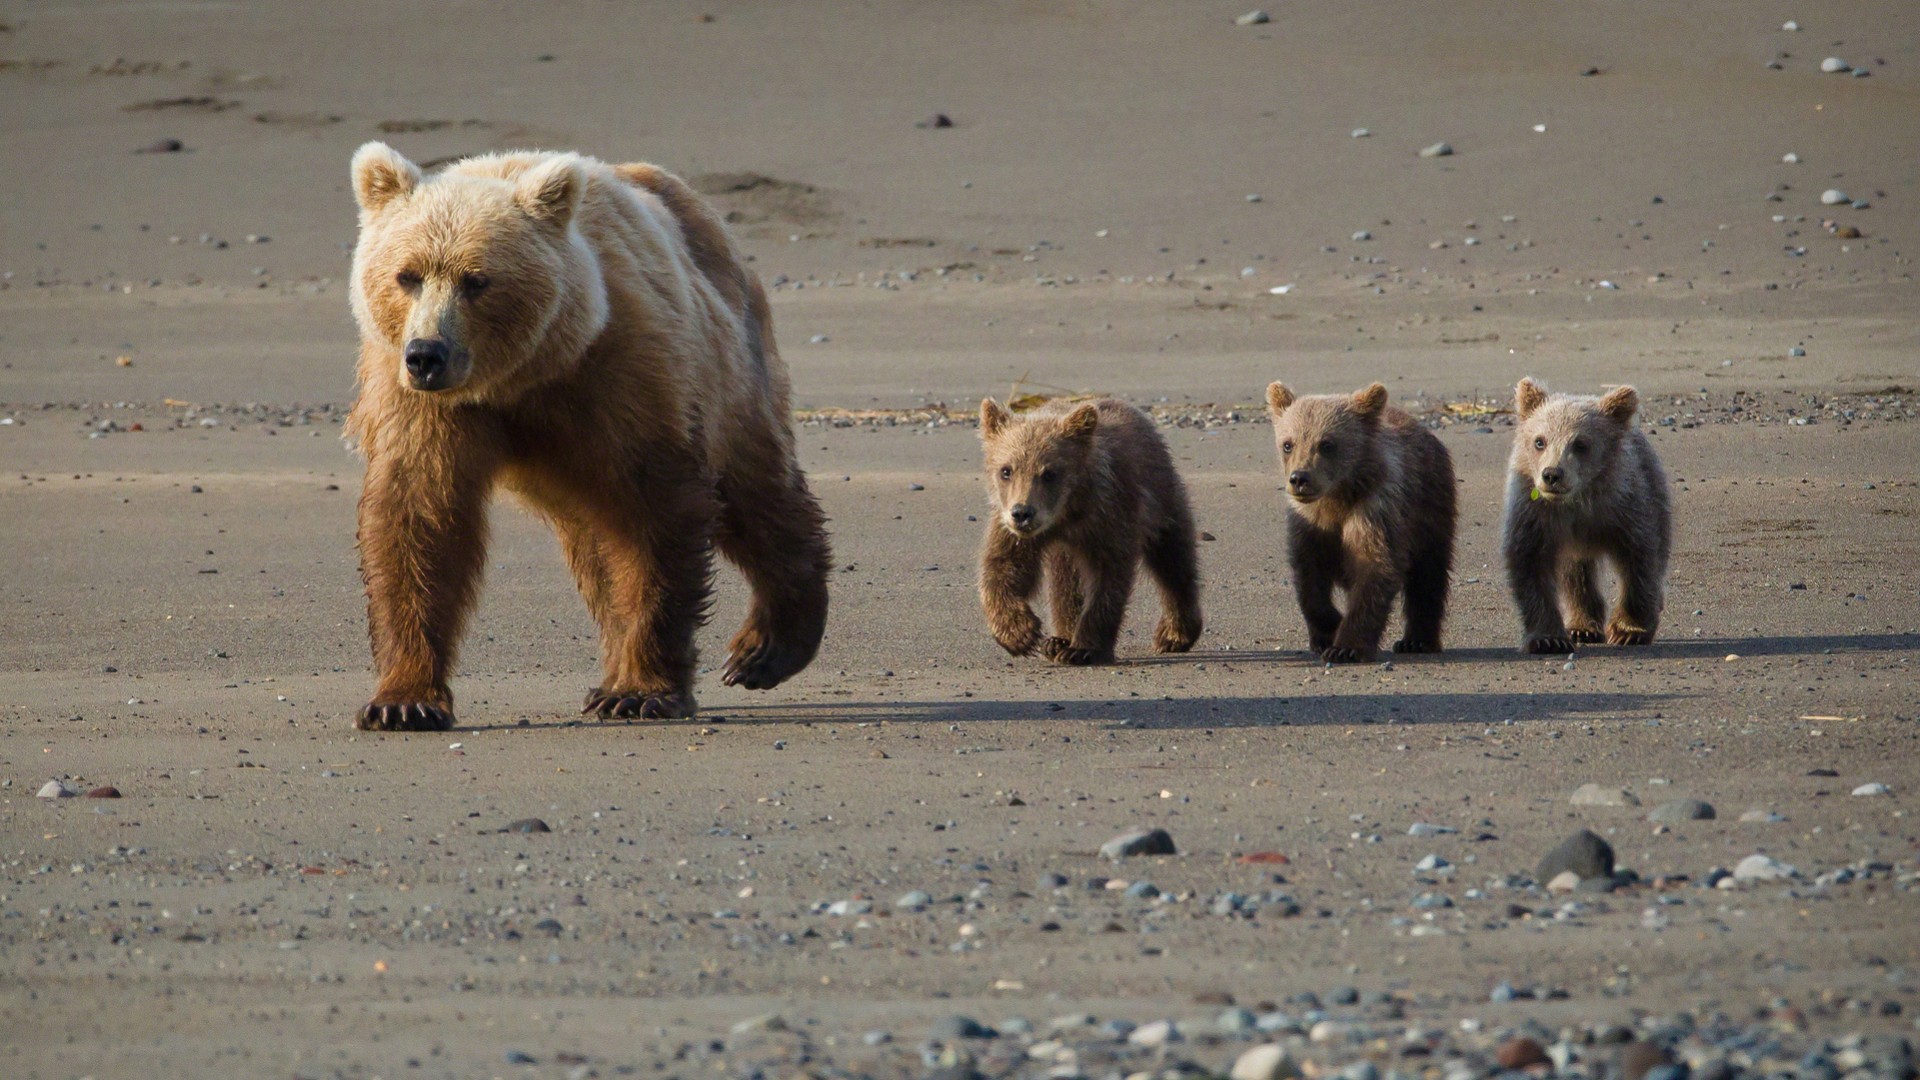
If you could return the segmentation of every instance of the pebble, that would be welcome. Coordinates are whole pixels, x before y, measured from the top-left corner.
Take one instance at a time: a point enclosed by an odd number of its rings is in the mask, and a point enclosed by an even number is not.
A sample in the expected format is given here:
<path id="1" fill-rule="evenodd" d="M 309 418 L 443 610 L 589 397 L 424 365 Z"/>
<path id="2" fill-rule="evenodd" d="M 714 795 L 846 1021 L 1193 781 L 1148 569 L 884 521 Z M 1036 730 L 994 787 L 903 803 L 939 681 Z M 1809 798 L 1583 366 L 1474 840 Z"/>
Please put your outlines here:
<path id="1" fill-rule="evenodd" d="M 1763 854 L 1752 854 L 1741 860 L 1733 869 L 1731 880 L 1738 881 L 1765 881 L 1789 879 L 1799 876 L 1799 870 Z"/>
<path id="2" fill-rule="evenodd" d="M 1495 1058 L 1497 1062 L 1504 1070 L 1521 1070 L 1537 1065 L 1547 1064 L 1550 1060 L 1544 1047 L 1534 1039 L 1523 1037 L 1515 1037 L 1504 1042 L 1496 1049 Z"/>
<path id="3" fill-rule="evenodd" d="M 1583 880 L 1575 871 L 1567 870 L 1557 874 L 1546 883 L 1545 887 L 1549 893 L 1566 893 L 1574 891 L 1578 888 Z"/>
<path id="4" fill-rule="evenodd" d="M 1264 11 L 1255 9 L 1235 18 L 1235 24 L 1242 26 L 1260 25 L 1270 22 L 1270 15 Z"/>
<path id="5" fill-rule="evenodd" d="M 1670 1059 L 1665 1049 L 1657 1043 L 1646 1041 L 1636 1041 L 1626 1045 L 1620 1053 L 1619 1074 L 1623 1080 L 1643 1080 L 1652 1069 L 1670 1064 Z"/>
<path id="6" fill-rule="evenodd" d="M 1434 158 L 1454 155 L 1454 149 L 1445 141 L 1435 143 L 1420 150 L 1417 155 L 1424 158 Z"/>
<path id="7" fill-rule="evenodd" d="M 1129 898 L 1138 899 L 1151 899 L 1161 895 L 1161 891 L 1149 881 L 1138 881 L 1132 883 L 1125 888 L 1124 895 Z"/>
<path id="8" fill-rule="evenodd" d="M 142 154 L 158 154 L 177 153 L 184 150 L 184 145 L 179 139 L 169 138 L 163 138 L 148 144 L 136 150 L 135 153 Z"/>
<path id="9" fill-rule="evenodd" d="M 930 1037 L 939 1040 L 966 1039 L 993 1039 L 997 1033 L 992 1029 L 972 1018 L 963 1015 L 955 1014 L 935 1021 L 929 1031 Z"/>
<path id="10" fill-rule="evenodd" d="M 779 1032 L 788 1030 L 788 1024 L 779 1013 L 767 1013 L 750 1017 L 734 1023 L 730 1028 L 730 1033 L 737 1036 L 763 1032 Z"/>
<path id="11" fill-rule="evenodd" d="M 1843 191 L 1839 189 L 1828 189 L 1820 195 L 1820 202 L 1825 205 L 1837 205 L 1850 202 L 1849 196 Z"/>
<path id="12" fill-rule="evenodd" d="M 1152 855 L 1172 855 L 1177 853 L 1173 839 L 1166 830 L 1157 828 L 1148 830 L 1136 830 L 1121 834 L 1111 839 L 1101 846 L 1100 854 L 1110 859 L 1118 860 L 1126 857 Z"/>
<path id="13" fill-rule="evenodd" d="M 1352 234 L 1351 239 L 1356 242 L 1367 241 L 1373 238 L 1369 230 L 1358 230 Z"/>
<path id="14" fill-rule="evenodd" d="M 893 907 L 897 910 L 913 911 L 915 912 L 924 910 L 932 904 L 932 898 L 930 894 L 922 890 L 913 890 L 899 896 L 893 902 Z"/>
<path id="15" fill-rule="evenodd" d="M 79 795 L 79 790 L 57 779 L 49 781 L 38 790 L 37 797 L 50 799 L 69 798 Z"/>
<path id="16" fill-rule="evenodd" d="M 1640 805 L 1640 798 L 1623 788 L 1605 786 L 1595 783 L 1581 785 L 1572 795 L 1570 801 L 1573 806 L 1612 807 L 1627 807 Z"/>
<path id="17" fill-rule="evenodd" d="M 1416 822 L 1409 826 L 1407 835 L 1419 838 L 1429 838 L 1437 836 L 1458 833 L 1457 829 L 1453 827 L 1433 824 L 1424 822 Z"/>
<path id="18" fill-rule="evenodd" d="M 1127 1036 L 1127 1041 L 1133 1045 L 1154 1048 L 1183 1040 L 1177 1027 L 1169 1020 L 1158 1020 L 1140 1026 L 1132 1030 Z"/>
<path id="19" fill-rule="evenodd" d="M 1430 853 L 1422 858 L 1415 866 L 1415 872 L 1433 872 L 1449 868 L 1453 865 L 1447 860 L 1435 854 Z"/>
<path id="20" fill-rule="evenodd" d="M 1542 881 L 1550 881 L 1564 872 L 1572 872 L 1579 878 L 1610 878 L 1614 872 L 1615 856 L 1608 842 L 1590 830 L 1581 830 L 1568 838 L 1545 855 L 1537 866 L 1535 876 Z"/>
<path id="21" fill-rule="evenodd" d="M 1739 820 L 1744 823 L 1779 823 L 1787 820 L 1784 816 L 1772 811 L 1761 809 L 1751 809 L 1741 814 Z"/>
<path id="22" fill-rule="evenodd" d="M 1247 1049 L 1236 1059 L 1229 1073 L 1229 1080 L 1296 1080 L 1301 1074 L 1298 1066 L 1289 1056 L 1285 1048 L 1278 1045 L 1268 1044 Z"/>
<path id="23" fill-rule="evenodd" d="M 1797 21 L 1789 20 L 1782 24 L 1782 31 L 1794 32 L 1799 31 L 1800 27 Z"/>
<path id="24" fill-rule="evenodd" d="M 505 1063 L 516 1065 L 532 1065 L 537 1064 L 537 1059 L 523 1051 L 509 1049 L 504 1054 Z"/>
<path id="25" fill-rule="evenodd" d="M 1872 782 L 1855 787 L 1850 794 L 1854 796 L 1884 796 L 1892 794 L 1888 785 L 1878 782 Z"/>
<path id="26" fill-rule="evenodd" d="M 518 833 L 527 834 L 552 832 L 550 826 L 542 820 L 537 818 L 527 818 L 511 822 L 500 831 L 507 833 Z"/>
<path id="27" fill-rule="evenodd" d="M 1782 162 L 1788 164 L 1799 164 L 1800 158 L 1797 153 L 1790 152 L 1782 156 Z"/>
<path id="28" fill-rule="evenodd" d="M 865 1032 L 862 1036 L 862 1043 L 869 1047 L 876 1047 L 892 1042 L 892 1036 L 890 1032 L 883 1030 L 876 1029 Z"/>
<path id="29" fill-rule="evenodd" d="M 1825 73 L 1846 73 L 1852 71 L 1852 66 L 1844 60 L 1838 57 L 1829 57 L 1821 61 L 1820 70 Z"/>
<path id="30" fill-rule="evenodd" d="M 1663 803 L 1655 807 L 1648 815 L 1648 821 L 1671 824 L 1689 821 L 1714 819 L 1717 815 L 1714 807 L 1703 801 L 1692 799 L 1680 799 Z"/>
<path id="31" fill-rule="evenodd" d="M 1250 1010 L 1238 1007 L 1225 1009 L 1216 1019 L 1215 1025 L 1223 1033 L 1234 1036 L 1248 1035 L 1257 1029 L 1258 1018 Z"/>
<path id="32" fill-rule="evenodd" d="M 85 798 L 104 799 L 117 799 L 122 797 L 121 793 L 115 786 L 105 785 L 88 790 L 85 794 Z"/>
<path id="33" fill-rule="evenodd" d="M 1351 137 L 1357 139 L 1370 137 L 1371 133 L 1369 129 L 1363 127 L 1353 129 L 1351 133 Z"/>

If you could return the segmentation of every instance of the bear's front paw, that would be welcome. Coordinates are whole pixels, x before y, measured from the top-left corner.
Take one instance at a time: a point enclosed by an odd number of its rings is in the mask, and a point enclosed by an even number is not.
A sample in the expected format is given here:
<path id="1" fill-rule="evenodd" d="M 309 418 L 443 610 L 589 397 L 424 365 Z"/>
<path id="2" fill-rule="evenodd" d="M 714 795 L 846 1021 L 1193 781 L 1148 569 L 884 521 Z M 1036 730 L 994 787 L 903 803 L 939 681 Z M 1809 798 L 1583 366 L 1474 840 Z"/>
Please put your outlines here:
<path id="1" fill-rule="evenodd" d="M 1074 666 L 1084 666 L 1113 663 L 1114 655 L 1111 650 L 1075 647 L 1068 640 L 1057 637 L 1049 637 L 1043 642 L 1042 651 L 1047 658 L 1057 663 Z"/>
<path id="2" fill-rule="evenodd" d="M 1528 637 L 1523 647 L 1525 652 L 1538 655 L 1556 655 L 1569 654 L 1575 652 L 1575 641 L 1571 636 L 1564 634 L 1556 635 L 1537 635 Z"/>
<path id="3" fill-rule="evenodd" d="M 1426 654 L 1441 652 L 1440 643 L 1436 640 L 1406 636 L 1393 644 L 1393 652 L 1401 654 Z"/>
<path id="4" fill-rule="evenodd" d="M 601 719 L 683 719 L 695 715 L 695 701 L 690 693 L 680 691 L 668 692 L 619 691 L 595 688 L 588 693 L 581 711 L 582 715 L 592 714 Z"/>
<path id="5" fill-rule="evenodd" d="M 1014 656 L 1030 655 L 1041 642 L 1041 628 L 1038 618 L 1030 610 L 995 622 L 993 629 L 995 639 L 1005 651 Z"/>
<path id="6" fill-rule="evenodd" d="M 1570 628 L 1567 636 L 1576 643 L 1598 643 L 1608 638 L 1597 626 L 1578 626 Z"/>
<path id="7" fill-rule="evenodd" d="M 1197 640 L 1199 633 L 1198 629 L 1185 626 L 1164 618 L 1157 624 L 1153 639 L 1153 648 L 1158 653 L 1184 653 L 1189 651 Z"/>
<path id="8" fill-rule="evenodd" d="M 1655 638 L 1653 631 L 1615 622 L 1608 627 L 1606 640 L 1609 644 L 1619 646 L 1638 646 L 1651 644 Z"/>
<path id="9" fill-rule="evenodd" d="M 417 702 L 372 702 L 363 707 L 356 719 L 356 729 L 371 731 L 444 731 L 454 728 L 455 718 L 451 709 L 432 704 Z"/>
<path id="10" fill-rule="evenodd" d="M 1340 664 L 1369 662 L 1373 657 L 1375 650 L 1354 646 L 1331 645 L 1320 652 L 1321 659 L 1327 664 Z"/>
<path id="11" fill-rule="evenodd" d="M 811 653 L 802 647 L 754 632 L 743 631 L 736 639 L 723 670 L 722 680 L 724 684 L 754 690 L 773 688 L 806 666 L 811 659 Z"/>
<path id="12" fill-rule="evenodd" d="M 1050 660 L 1056 660 L 1072 646 L 1068 639 L 1057 636 L 1046 636 L 1040 640 L 1037 649 L 1041 656 Z"/>

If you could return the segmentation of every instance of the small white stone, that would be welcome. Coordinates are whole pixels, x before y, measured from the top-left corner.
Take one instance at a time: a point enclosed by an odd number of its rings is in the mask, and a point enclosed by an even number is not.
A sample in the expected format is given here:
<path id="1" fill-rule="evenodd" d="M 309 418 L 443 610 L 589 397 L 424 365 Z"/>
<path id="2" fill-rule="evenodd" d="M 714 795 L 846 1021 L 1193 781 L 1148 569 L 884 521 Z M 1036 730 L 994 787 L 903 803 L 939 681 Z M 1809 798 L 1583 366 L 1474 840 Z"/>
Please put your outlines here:
<path id="1" fill-rule="evenodd" d="M 1823 73 L 1845 73 L 1852 70 L 1851 65 L 1839 57 L 1828 57 L 1821 62 L 1820 68 Z"/>
<path id="2" fill-rule="evenodd" d="M 1735 867 L 1732 873 L 1733 879 L 1739 881 L 1765 881 L 1789 879 L 1799 876 L 1799 870 L 1762 854 L 1755 854 L 1742 859 Z"/>
<path id="3" fill-rule="evenodd" d="M 1569 893 L 1577 889 L 1581 879 L 1574 870 L 1566 870 L 1557 875 L 1545 885 L 1548 893 Z"/>
<path id="4" fill-rule="evenodd" d="M 1819 198 L 1823 205 L 1836 205 L 1851 202 L 1850 197 L 1843 191 L 1839 189 L 1826 189 Z"/>
<path id="5" fill-rule="evenodd" d="M 1547 125 L 1543 123 L 1537 123 L 1532 126 L 1532 130 L 1537 133 L 1545 133 L 1547 130 Z"/>
<path id="6" fill-rule="evenodd" d="M 1369 129 L 1363 127 L 1353 129 L 1351 133 L 1351 137 L 1357 139 L 1370 137 L 1371 133 Z M 1255 1048 L 1258 1049 L 1265 1049 L 1263 1048 Z"/>
<path id="7" fill-rule="evenodd" d="M 1854 796 L 1884 796 L 1892 794 L 1888 785 L 1878 782 L 1872 782 L 1855 787 L 1850 794 Z"/>
<path id="8" fill-rule="evenodd" d="M 1571 804 L 1577 806 L 1623 807 L 1640 805 L 1640 800 L 1632 793 L 1622 788 L 1608 787 L 1593 783 L 1583 785 L 1574 792 L 1570 799 Z"/>
<path id="9" fill-rule="evenodd" d="M 1799 154 L 1790 151 L 1782 156 L 1782 162 L 1788 164 L 1798 164 L 1800 160 Z"/>
<path id="10" fill-rule="evenodd" d="M 1182 1040 L 1180 1033 L 1170 1020 L 1158 1020 L 1139 1026 L 1129 1033 L 1127 1040 L 1130 1044 L 1146 1047 L 1157 1047 Z"/>
<path id="11" fill-rule="evenodd" d="M 1229 1074 L 1230 1080 L 1294 1080 L 1301 1075 L 1297 1064 L 1291 1060 L 1284 1047 L 1277 1045 L 1264 1045 L 1251 1048 L 1238 1056 Z"/>
<path id="12" fill-rule="evenodd" d="M 1799 24 L 1793 20 L 1789 20 L 1783 23 L 1781 30 L 1789 32 L 1796 32 L 1800 30 Z"/>
<path id="13" fill-rule="evenodd" d="M 1290 284 L 1286 284 L 1272 287 L 1267 291 L 1273 295 L 1287 295 L 1293 290 L 1294 285 Z"/>
<path id="14" fill-rule="evenodd" d="M 1247 26 L 1264 24 L 1270 22 L 1270 16 L 1262 10 L 1254 10 L 1237 17 L 1235 21 L 1237 25 Z"/>
<path id="15" fill-rule="evenodd" d="M 1423 158 L 1432 158 L 1450 156 L 1455 152 L 1448 142 L 1441 141 L 1419 150 L 1419 156 Z"/>
<path id="16" fill-rule="evenodd" d="M 75 797 L 79 794 L 78 790 L 60 780 L 55 779 L 49 781 L 38 790 L 37 797 L 52 799 Z"/>
<path id="17" fill-rule="evenodd" d="M 1249 203 L 1259 203 L 1263 201 L 1263 197 L 1259 194 L 1255 193 L 1251 193 L 1245 196 L 1245 200 Z"/>
<path id="18" fill-rule="evenodd" d="M 1366 230 L 1358 230 L 1352 234 L 1351 239 L 1356 242 L 1368 241 L 1372 239 L 1372 234 Z"/>

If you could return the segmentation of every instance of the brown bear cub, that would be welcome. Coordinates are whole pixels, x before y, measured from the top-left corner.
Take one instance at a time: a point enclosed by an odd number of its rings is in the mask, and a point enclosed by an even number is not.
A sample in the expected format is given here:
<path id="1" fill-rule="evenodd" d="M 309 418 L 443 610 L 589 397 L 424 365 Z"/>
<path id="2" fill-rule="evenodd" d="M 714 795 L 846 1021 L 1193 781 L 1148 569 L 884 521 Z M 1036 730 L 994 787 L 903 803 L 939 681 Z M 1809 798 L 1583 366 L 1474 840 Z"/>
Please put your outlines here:
<path id="1" fill-rule="evenodd" d="M 1111 663 L 1137 570 L 1142 560 L 1160 588 L 1163 612 L 1153 636 L 1156 652 L 1186 652 L 1201 633 L 1196 532 L 1186 494 L 1166 445 L 1150 416 L 1115 400 L 1049 404 L 1017 418 L 990 397 L 982 402 L 980 427 L 993 507 L 984 542 L 980 581 L 982 603 L 994 638 L 1012 655 L 1025 656 L 1038 648 L 1049 660 L 1076 665 Z M 1040 586 L 1043 569 L 1048 579 L 1053 636 L 1045 636 L 1029 602 Z"/>
<path id="2" fill-rule="evenodd" d="M 1504 528 L 1504 549 L 1510 585 L 1522 616 L 1526 652 L 1553 654 L 1573 652 L 1576 643 L 1647 644 L 1653 641 L 1664 602 L 1665 581 L 1672 547 L 1672 523 L 1668 483 L 1661 464 L 1645 434 L 1633 425 L 1639 399 L 1633 387 L 1621 386 L 1599 398 L 1549 393 L 1529 378 L 1517 386 L 1515 411 L 1520 419 L 1511 455 Z M 1596 571 L 1600 558 L 1610 559 L 1621 581 L 1618 607 L 1602 629 L 1606 609 Z"/>
<path id="3" fill-rule="evenodd" d="M 361 215 L 350 294 L 362 341 L 349 430 L 367 461 L 357 529 L 378 687 L 358 718 L 359 728 L 432 730 L 454 725 L 449 679 L 485 561 L 488 502 L 496 487 L 506 487 L 551 522 L 602 637 L 604 677 L 582 710 L 604 717 L 684 717 L 694 714 L 695 632 L 708 610 L 713 549 L 739 566 L 753 591 L 747 620 L 732 641 L 723 681 L 756 689 L 774 686 L 809 664 L 823 635 L 830 559 L 823 516 L 798 465 L 788 413 L 788 373 L 776 350 L 766 296 L 714 213 L 680 180 L 649 165 L 611 165 L 573 154 L 515 153 L 466 158 L 431 176 L 384 144 L 368 143 L 355 154 L 350 172 Z"/>
<path id="4" fill-rule="evenodd" d="M 1455 477 L 1450 455 L 1439 439 L 1401 410 L 1387 407 L 1387 390 L 1378 382 L 1353 394 L 1298 397 L 1281 382 L 1273 382 L 1266 392 L 1279 456 L 1287 475 L 1289 552 L 1297 596 L 1308 627 L 1310 649 L 1327 663 L 1365 662 L 1376 655 L 1396 597 L 1404 591 L 1405 631 L 1393 650 L 1402 653 L 1438 652 L 1449 592 L 1456 519 Z M 1348 608 L 1343 615 L 1332 602 L 1335 586 L 1345 589 Z"/>

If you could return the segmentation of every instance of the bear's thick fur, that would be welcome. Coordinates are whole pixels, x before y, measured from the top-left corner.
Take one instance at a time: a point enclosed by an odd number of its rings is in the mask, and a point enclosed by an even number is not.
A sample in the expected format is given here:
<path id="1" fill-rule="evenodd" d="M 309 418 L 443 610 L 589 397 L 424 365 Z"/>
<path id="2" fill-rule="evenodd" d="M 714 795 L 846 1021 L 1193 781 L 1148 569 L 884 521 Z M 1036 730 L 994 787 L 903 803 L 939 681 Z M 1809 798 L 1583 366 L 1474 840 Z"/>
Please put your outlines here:
<path id="1" fill-rule="evenodd" d="M 1265 393 L 1280 459 L 1287 478 L 1289 551 L 1297 596 L 1308 627 L 1310 649 L 1327 663 L 1364 662 L 1375 656 L 1396 598 L 1404 591 L 1405 627 L 1395 653 L 1439 652 L 1454 551 L 1457 497 L 1451 456 L 1439 439 L 1401 410 L 1387 406 L 1387 389 L 1377 382 L 1351 395 L 1297 396 L 1281 382 L 1273 382 Z M 1346 589 L 1347 609 L 1344 615 L 1332 604 L 1335 586 Z"/>
<path id="2" fill-rule="evenodd" d="M 788 410 L 789 376 L 775 348 L 766 297 L 713 212 L 677 178 L 648 165 L 611 165 L 573 154 L 511 153 L 468 158 L 430 177 L 384 143 L 368 143 L 355 154 L 350 172 L 361 215 L 351 281 L 352 307 L 362 334 L 357 396 L 348 427 L 368 463 L 358 533 L 378 687 L 357 722 L 369 729 L 436 729 L 454 724 L 449 676 L 484 565 L 487 502 L 496 485 L 507 487 L 551 522 L 602 636 L 604 679 L 582 710 L 606 717 L 682 717 L 694 714 L 695 635 L 708 609 L 713 547 L 739 566 L 752 588 L 751 610 L 732 642 L 724 681 L 752 688 L 770 688 L 806 666 L 823 636 L 830 560 L 823 516 L 797 463 Z"/>
<path id="3" fill-rule="evenodd" d="M 981 599 L 993 636 L 1009 653 L 1020 657 L 1038 649 L 1051 660 L 1076 665 L 1111 663 L 1139 563 L 1143 562 L 1160 587 L 1163 613 L 1153 637 L 1156 652 L 1187 652 L 1201 633 L 1196 532 L 1186 494 L 1166 445 L 1150 416 L 1116 400 L 1049 404 L 1017 418 L 990 397 L 981 403 L 980 429 L 993 506 L 984 541 L 980 581 Z M 1029 601 L 1039 588 L 1043 569 L 1049 582 L 1053 635 L 1044 637 Z"/>
<path id="4" fill-rule="evenodd" d="M 1520 380 L 1514 406 L 1519 419 L 1510 460 L 1503 542 L 1510 585 L 1524 623 L 1523 651 L 1556 655 L 1573 651 L 1576 643 L 1649 644 L 1657 633 L 1672 545 L 1672 522 L 1669 489 L 1664 470 L 1646 435 L 1633 425 L 1639 399 L 1632 386 L 1620 386 L 1600 398 L 1551 394 L 1531 379 Z M 1606 611 L 1597 576 L 1599 559 L 1611 559 L 1620 578 L 1620 599 L 1612 618 L 1602 625 Z"/>

